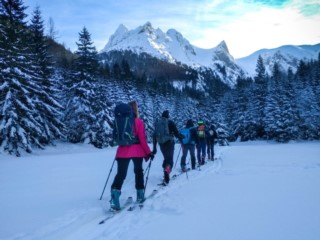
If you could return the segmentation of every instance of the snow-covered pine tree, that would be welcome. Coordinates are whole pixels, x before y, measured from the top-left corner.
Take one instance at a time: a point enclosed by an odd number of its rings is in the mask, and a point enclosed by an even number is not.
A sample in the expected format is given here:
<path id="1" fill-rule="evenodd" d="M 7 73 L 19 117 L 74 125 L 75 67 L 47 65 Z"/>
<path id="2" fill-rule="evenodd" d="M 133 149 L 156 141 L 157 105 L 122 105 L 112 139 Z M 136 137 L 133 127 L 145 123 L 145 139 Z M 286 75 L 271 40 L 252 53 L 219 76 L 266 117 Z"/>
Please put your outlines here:
<path id="1" fill-rule="evenodd" d="M 285 79 L 283 79 L 283 94 L 282 96 L 283 100 L 282 104 L 284 124 L 285 134 L 286 141 L 299 139 L 299 114 L 297 108 L 297 104 L 294 92 L 293 81 L 293 76 L 292 71 L 293 70 L 289 69 Z"/>
<path id="2" fill-rule="evenodd" d="M 234 132 L 241 136 L 242 141 L 254 140 L 259 138 L 261 139 L 263 135 L 264 122 L 263 124 L 264 118 L 265 104 L 266 78 L 267 74 L 264 65 L 263 60 L 260 55 L 257 62 L 256 70 L 256 74 L 255 81 L 245 86 L 240 96 L 244 101 L 243 110 L 246 111 L 242 114 L 243 118 L 239 126 L 234 126 Z M 225 110 L 221 108 L 222 112 Z"/>
<path id="3" fill-rule="evenodd" d="M 232 128 L 232 136 L 235 140 L 238 138 L 242 141 L 248 140 L 247 139 L 245 135 L 246 133 L 244 130 L 246 127 L 248 123 L 248 103 L 250 95 L 250 93 L 248 90 L 250 85 L 252 85 L 252 81 L 250 81 L 246 79 L 242 79 L 238 78 L 237 81 L 236 87 L 234 90 L 236 97 L 235 96 L 236 101 L 232 104 L 236 104 L 235 109 L 236 109 L 235 114 L 233 117 L 233 121 L 230 127 Z M 223 109 L 220 110 L 223 111 Z"/>
<path id="4" fill-rule="evenodd" d="M 315 95 L 316 99 L 315 100 L 318 110 L 317 114 L 315 117 L 317 124 L 317 130 L 318 128 L 317 134 L 317 138 L 315 139 L 319 139 L 320 137 L 320 53 L 319 51 L 317 62 L 316 60 L 313 67 L 314 71 L 314 73 L 312 77 L 313 79 L 313 83 Z"/>
<path id="5" fill-rule="evenodd" d="M 320 126 L 320 118 L 319 114 L 320 108 L 317 100 L 318 98 L 316 89 L 316 85 L 314 80 L 314 76 L 312 76 L 312 63 L 307 63 L 301 60 L 298 67 L 296 74 L 296 92 L 297 102 L 300 119 L 300 126 L 299 124 L 301 138 L 309 140 L 314 139 L 318 139 L 320 134 L 319 132 Z"/>
<path id="6" fill-rule="evenodd" d="M 36 109 L 39 114 L 39 120 L 43 126 L 43 130 L 41 139 L 41 143 L 49 143 L 54 139 L 63 137 L 64 125 L 61 121 L 63 107 L 58 102 L 55 97 L 57 91 L 55 88 L 56 84 L 53 84 L 54 69 L 53 68 L 50 55 L 48 53 L 48 46 L 44 34 L 44 26 L 41 14 L 40 8 L 36 6 L 31 20 L 30 31 L 30 56 L 33 63 L 31 67 L 33 71 L 33 78 L 37 85 L 42 87 L 40 94 L 33 97 Z"/>
<path id="7" fill-rule="evenodd" d="M 70 74 L 68 93 L 68 101 L 66 106 L 65 119 L 67 127 L 67 136 L 69 141 L 74 143 L 83 142 L 87 142 L 93 144 L 98 147 L 100 147 L 104 144 L 105 138 L 101 134 L 101 129 L 107 127 L 106 118 L 106 102 L 98 97 L 102 95 L 98 93 L 101 86 L 97 76 L 98 70 L 98 63 L 97 52 L 91 40 L 91 36 L 85 26 L 79 34 L 79 42 L 77 42 L 78 50 L 76 51 L 77 57 L 74 61 L 73 66 L 74 66 L 71 76 Z"/>
<path id="8" fill-rule="evenodd" d="M 91 138 L 91 143 L 96 147 L 100 148 L 104 146 L 108 146 L 110 141 L 112 138 L 112 131 L 113 117 L 114 105 L 110 97 L 111 94 L 107 84 L 104 80 L 99 78 L 96 86 L 99 88 L 95 88 L 95 95 L 96 93 L 93 109 L 93 114 L 95 115 L 96 121 L 92 127 L 94 134 Z M 114 95 L 117 96 L 117 94 Z"/>
<path id="9" fill-rule="evenodd" d="M 30 49 L 28 39 L 28 29 L 25 21 L 26 15 L 24 11 L 26 8 L 21 0 L 2 0 L 0 4 L 0 62 L 1 66 L 0 71 L 0 111 L 1 115 L 0 122 L 0 145 L 6 152 L 20 156 L 21 149 L 31 153 L 33 145 L 43 148 L 43 133 L 45 130 L 41 117 L 37 109 L 38 98 L 43 92 L 41 88 L 34 78 L 35 74 L 30 66 L 34 64 L 30 56 Z"/>
<path id="10" fill-rule="evenodd" d="M 254 79 L 255 80 L 253 86 L 253 99 L 251 99 L 253 102 L 253 108 L 250 110 L 253 111 L 254 121 L 256 125 L 255 129 L 257 138 L 262 138 L 264 137 L 265 125 L 264 121 L 265 119 L 265 110 L 266 92 L 268 79 L 268 75 L 263 61 L 263 58 L 259 55 L 258 59 L 257 60 L 256 70 L 256 75 Z"/>
<path id="11" fill-rule="evenodd" d="M 268 86 L 266 90 L 267 94 L 266 93 L 265 114 L 265 130 L 267 139 L 274 139 L 280 141 L 287 141 L 286 138 L 285 124 L 284 113 L 285 110 L 283 109 L 285 101 L 283 94 L 284 94 L 284 77 L 279 68 L 279 64 L 275 63 L 272 70 L 272 74 L 268 82 Z"/>

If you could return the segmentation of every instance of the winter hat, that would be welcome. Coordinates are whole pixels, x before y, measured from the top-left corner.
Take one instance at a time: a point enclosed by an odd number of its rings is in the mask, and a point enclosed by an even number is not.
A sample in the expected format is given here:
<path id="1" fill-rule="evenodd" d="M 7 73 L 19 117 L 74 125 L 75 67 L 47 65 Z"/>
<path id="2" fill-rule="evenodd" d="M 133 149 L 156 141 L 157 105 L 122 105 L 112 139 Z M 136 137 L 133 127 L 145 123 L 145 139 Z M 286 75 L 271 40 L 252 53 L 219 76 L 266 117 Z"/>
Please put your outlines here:
<path id="1" fill-rule="evenodd" d="M 204 123 L 204 121 L 200 120 L 198 121 L 198 125 L 203 125 Z"/>
<path id="2" fill-rule="evenodd" d="M 186 127 L 189 128 L 194 126 L 192 119 L 189 119 L 186 123 Z"/>
<path id="3" fill-rule="evenodd" d="M 166 110 L 162 113 L 162 117 L 169 118 L 169 112 L 170 111 Z"/>

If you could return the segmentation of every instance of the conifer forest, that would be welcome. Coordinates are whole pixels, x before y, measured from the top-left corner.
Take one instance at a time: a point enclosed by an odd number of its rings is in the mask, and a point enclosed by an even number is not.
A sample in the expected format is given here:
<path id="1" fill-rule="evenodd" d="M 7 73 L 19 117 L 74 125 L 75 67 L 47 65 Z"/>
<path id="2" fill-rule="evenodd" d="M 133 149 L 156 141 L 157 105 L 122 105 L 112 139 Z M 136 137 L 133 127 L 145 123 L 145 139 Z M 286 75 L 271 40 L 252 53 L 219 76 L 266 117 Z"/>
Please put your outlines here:
<path id="1" fill-rule="evenodd" d="M 186 88 L 177 88 L 173 83 L 174 79 L 169 79 L 146 76 L 136 74 L 126 60 L 110 64 L 102 60 L 94 45 L 89 30 L 84 27 L 79 29 L 76 52 L 72 52 L 56 41 L 53 34 L 45 34 L 44 20 L 39 7 L 34 10 L 28 22 L 25 8 L 22 0 L 2 0 L 0 4 L 0 154 L 7 153 L 20 156 L 22 151 L 30 154 L 35 147 L 43 149 L 48 145 L 54 145 L 56 141 L 64 141 L 74 143 L 87 143 L 99 148 L 108 147 L 112 136 L 114 107 L 119 102 L 138 101 L 141 117 L 146 125 L 148 139 L 151 143 L 154 122 L 163 110 L 169 110 L 170 116 L 176 123 L 178 128 L 182 128 L 188 119 L 202 120 L 215 125 L 218 132 L 220 144 L 226 144 L 230 141 L 269 140 L 284 142 L 295 140 L 320 140 L 320 54 L 317 60 L 300 61 L 297 71 L 290 69 L 286 72 L 281 71 L 276 63 L 270 75 L 266 72 L 262 57 L 257 58 L 255 77 L 238 78 L 236 86 L 229 86 L 212 77 L 207 77 L 206 89 Z"/>

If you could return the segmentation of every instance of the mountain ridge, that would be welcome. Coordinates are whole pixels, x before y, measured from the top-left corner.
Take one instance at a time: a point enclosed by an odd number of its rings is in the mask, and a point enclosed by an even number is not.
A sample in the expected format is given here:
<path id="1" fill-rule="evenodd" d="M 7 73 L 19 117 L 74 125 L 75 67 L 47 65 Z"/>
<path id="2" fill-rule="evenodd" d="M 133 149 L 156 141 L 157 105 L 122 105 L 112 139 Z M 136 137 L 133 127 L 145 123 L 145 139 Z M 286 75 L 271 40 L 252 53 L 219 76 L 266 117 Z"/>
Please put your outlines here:
<path id="1" fill-rule="evenodd" d="M 304 59 L 317 58 L 317 55 L 320 51 L 320 43 L 315 45 L 302 45 L 298 46 L 292 45 L 287 45 L 272 49 L 261 49 L 243 58 L 235 59 L 231 54 L 228 49 L 227 43 L 223 40 L 216 47 L 208 49 L 203 49 L 193 45 L 179 32 L 172 28 L 164 32 L 160 28 L 155 29 L 149 21 L 144 24 L 130 31 L 121 23 L 100 53 L 131 51 L 138 55 L 145 53 L 151 56 L 171 64 L 180 64 L 185 65 L 200 72 L 204 69 L 211 69 L 225 83 L 230 86 L 235 86 L 238 77 L 253 77 L 255 73 L 255 68 L 258 56 L 261 55 L 265 63 L 267 72 L 271 73 L 275 62 L 279 63 L 281 69 L 286 72 L 289 67 L 296 71 L 299 60 Z"/>
<path id="2" fill-rule="evenodd" d="M 275 62 L 279 63 L 279 64 L 283 71 L 287 71 L 290 66 L 294 72 L 296 71 L 298 64 L 300 60 L 304 60 L 317 59 L 320 52 L 320 43 L 312 45 L 303 44 L 305 45 L 285 45 L 275 48 L 268 49 L 266 48 L 258 50 L 244 58 L 240 58 L 236 59 L 236 62 L 245 69 L 250 75 L 254 75 L 255 71 L 255 64 L 257 61 L 259 54 L 263 58 L 267 71 L 269 74 L 272 72 L 272 68 Z"/>

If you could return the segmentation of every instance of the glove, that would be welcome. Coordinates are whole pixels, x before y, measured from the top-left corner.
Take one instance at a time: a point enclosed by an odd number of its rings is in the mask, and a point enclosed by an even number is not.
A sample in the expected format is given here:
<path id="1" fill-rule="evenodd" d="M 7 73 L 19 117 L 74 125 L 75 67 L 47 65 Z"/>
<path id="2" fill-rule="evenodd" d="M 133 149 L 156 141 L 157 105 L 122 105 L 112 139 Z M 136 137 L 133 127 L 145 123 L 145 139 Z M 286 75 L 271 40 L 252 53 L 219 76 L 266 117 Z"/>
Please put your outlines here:
<path id="1" fill-rule="evenodd" d="M 110 146 L 113 147 L 115 146 L 115 144 L 113 140 L 110 140 L 109 143 Z"/>
<path id="2" fill-rule="evenodd" d="M 152 153 L 154 154 L 152 155 L 156 155 L 157 151 L 156 147 L 155 149 L 153 149 Z"/>
<path id="3" fill-rule="evenodd" d="M 147 163 L 151 158 L 151 162 L 154 158 L 154 156 L 153 152 L 150 152 L 144 159 Z"/>

